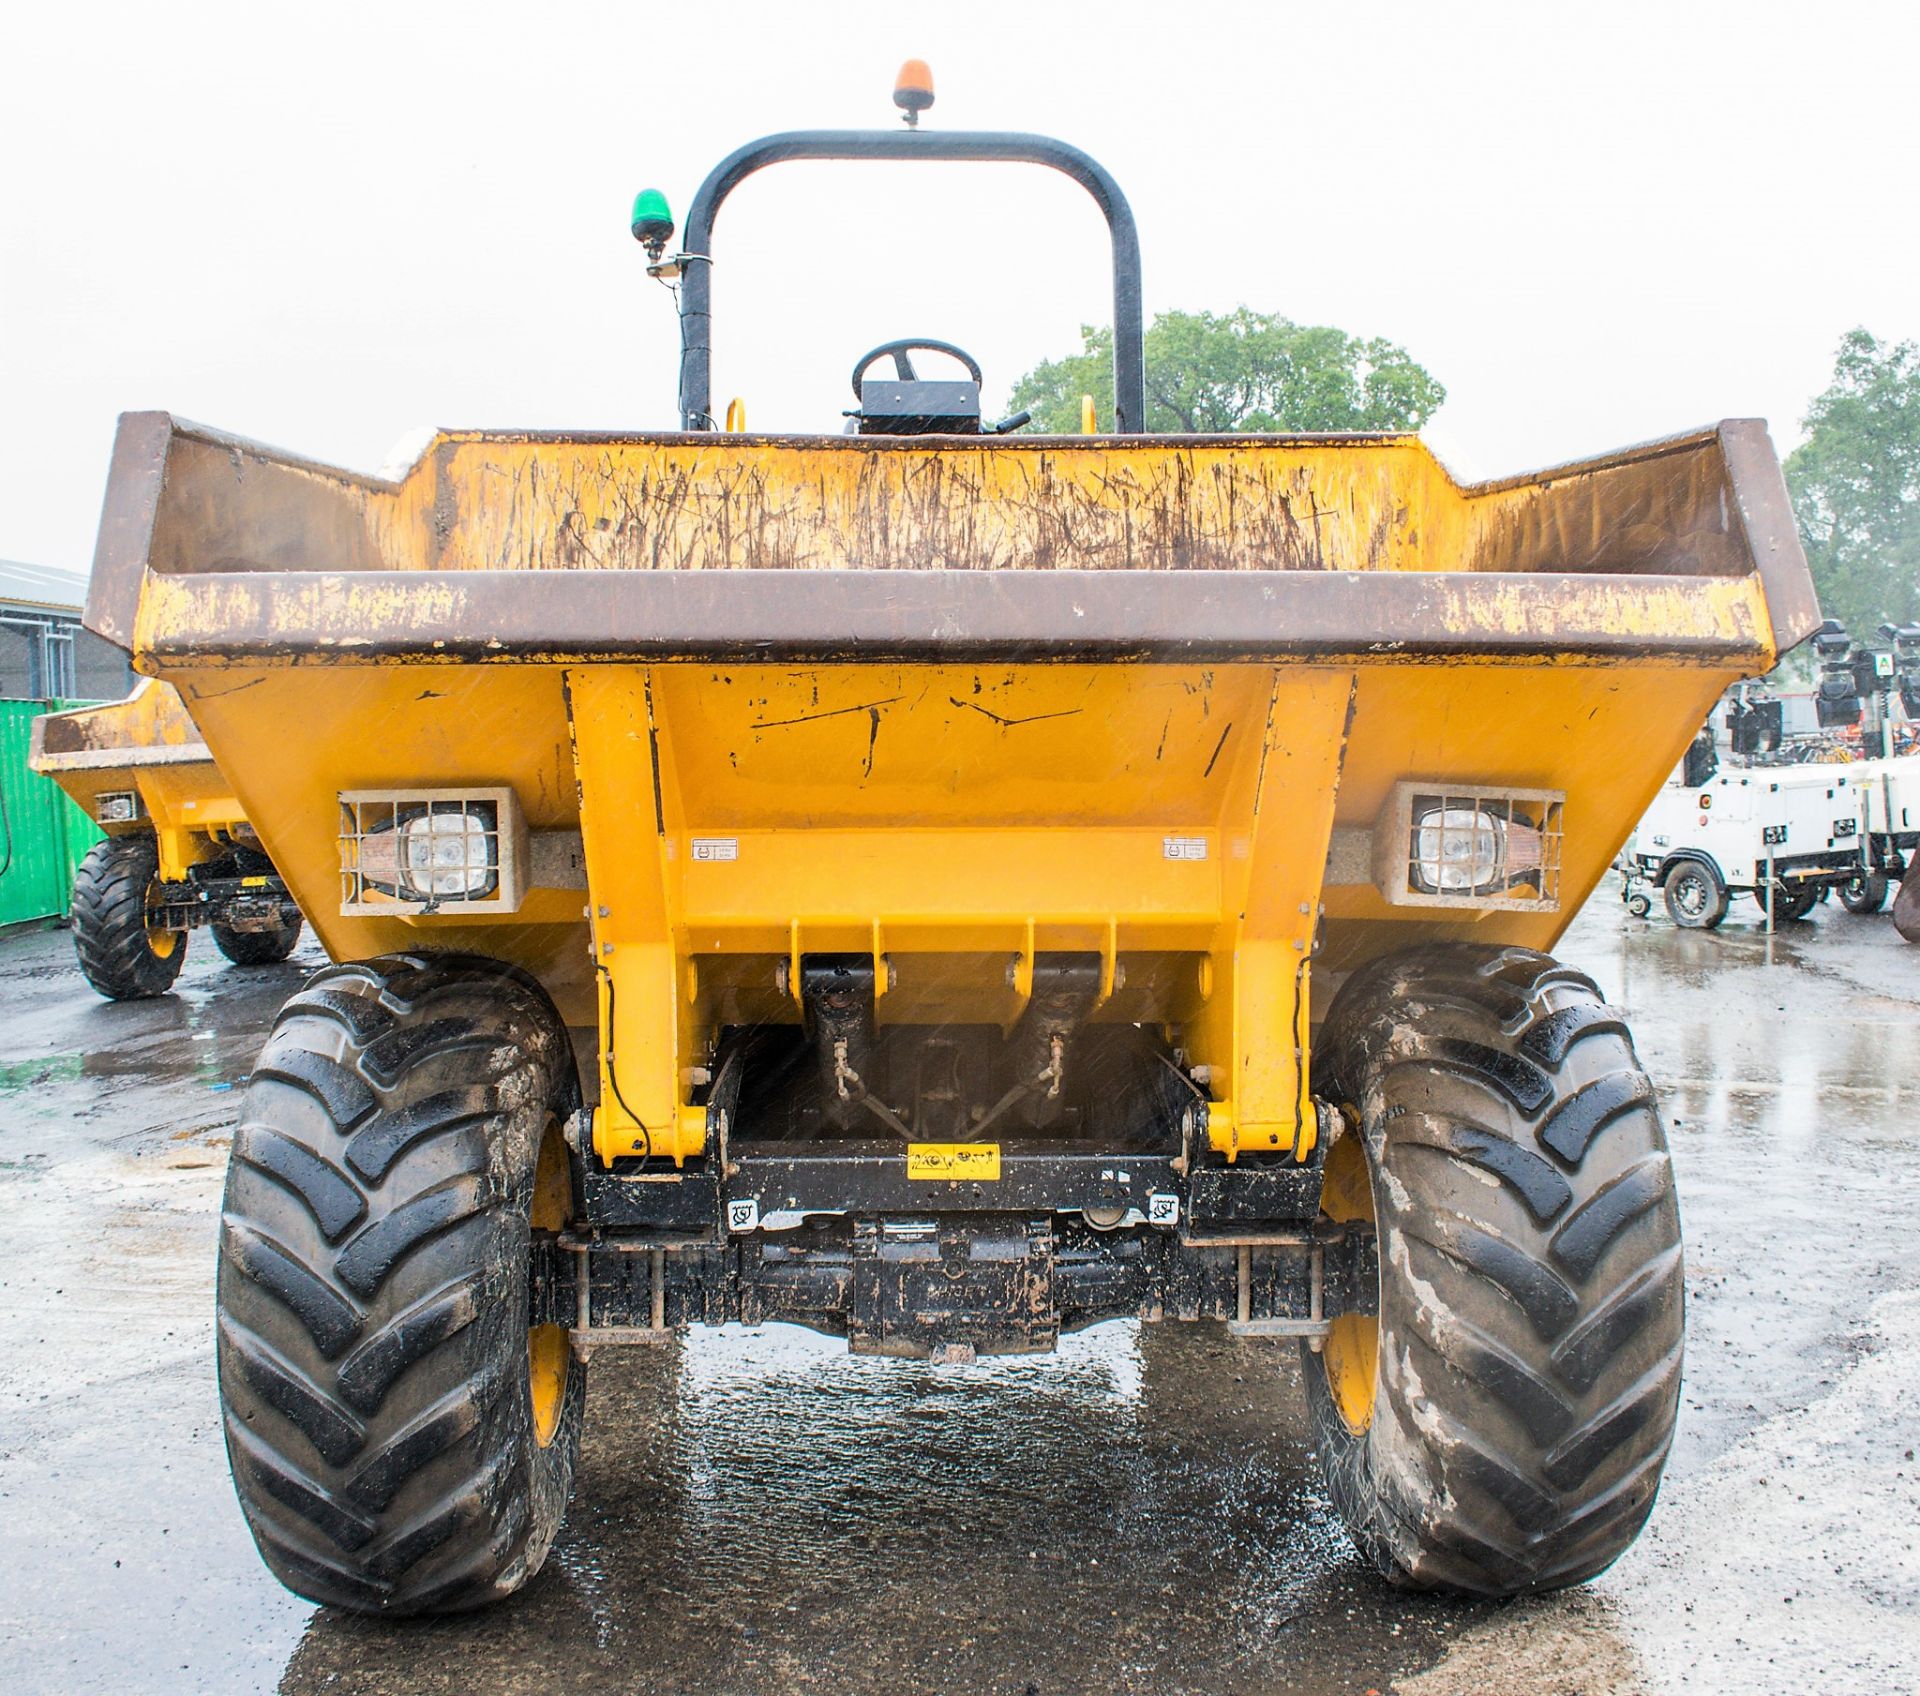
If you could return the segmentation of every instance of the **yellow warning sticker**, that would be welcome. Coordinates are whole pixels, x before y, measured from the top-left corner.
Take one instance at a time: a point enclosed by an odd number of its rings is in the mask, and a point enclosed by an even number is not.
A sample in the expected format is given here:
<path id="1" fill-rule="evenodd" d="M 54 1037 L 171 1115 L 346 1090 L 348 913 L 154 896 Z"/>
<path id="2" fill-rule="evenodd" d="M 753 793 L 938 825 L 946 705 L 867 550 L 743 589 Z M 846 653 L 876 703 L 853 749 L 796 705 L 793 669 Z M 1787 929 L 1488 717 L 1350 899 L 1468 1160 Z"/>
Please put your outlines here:
<path id="1" fill-rule="evenodd" d="M 242 878 L 241 882 L 242 888 L 265 888 L 270 880 L 264 876 L 250 876 Z"/>
<path id="2" fill-rule="evenodd" d="M 996 1144 L 909 1144 L 907 1155 L 907 1175 L 910 1180 L 997 1180 L 1000 1176 L 1000 1145 Z"/>

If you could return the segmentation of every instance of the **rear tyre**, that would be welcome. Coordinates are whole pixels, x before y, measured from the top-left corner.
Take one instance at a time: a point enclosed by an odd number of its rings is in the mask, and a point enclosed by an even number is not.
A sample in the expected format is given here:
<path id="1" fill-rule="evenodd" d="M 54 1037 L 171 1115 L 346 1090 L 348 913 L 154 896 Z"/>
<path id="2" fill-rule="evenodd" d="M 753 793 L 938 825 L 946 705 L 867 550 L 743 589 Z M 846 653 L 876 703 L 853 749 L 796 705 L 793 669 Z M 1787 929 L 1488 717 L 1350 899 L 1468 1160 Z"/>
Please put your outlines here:
<path id="1" fill-rule="evenodd" d="M 150 998 L 165 993 L 175 983 L 184 962 L 188 933 L 147 928 L 148 896 L 157 876 L 157 845 L 149 835 L 106 837 L 88 850 L 76 873 L 69 920 L 79 963 L 90 985 L 101 995 L 116 1000 Z"/>
<path id="2" fill-rule="evenodd" d="M 299 941 L 304 926 L 297 916 L 291 924 L 269 931 L 236 931 L 218 922 L 211 926 L 216 946 L 231 963 L 242 966 L 255 966 L 278 963 L 287 959 Z"/>
<path id="3" fill-rule="evenodd" d="M 1910 863 L 1895 897 L 1892 910 L 1892 920 L 1897 933 L 1907 942 L 1920 943 L 1920 855 L 1916 855 Z"/>
<path id="4" fill-rule="evenodd" d="M 1727 914 L 1728 890 L 1713 869 L 1696 862 L 1684 862 L 1670 870 L 1664 886 L 1664 903 L 1669 916 L 1677 926 L 1693 929 L 1717 928 Z"/>
<path id="5" fill-rule="evenodd" d="M 1874 871 L 1857 877 L 1840 887 L 1840 901 L 1848 912 L 1860 915 L 1870 915 L 1880 912 L 1885 906 L 1889 890 L 1889 880 L 1884 872 Z"/>
<path id="6" fill-rule="evenodd" d="M 1776 883 L 1770 892 L 1766 885 L 1757 886 L 1754 891 L 1755 900 L 1764 912 L 1770 911 L 1776 924 L 1804 919 L 1812 910 L 1820 898 L 1820 889 L 1806 885 L 1792 886 Z"/>
<path id="7" fill-rule="evenodd" d="M 385 1615 L 462 1611 L 506 1597 L 540 1569 L 560 1525 L 571 1489 L 584 1403 L 584 1368 L 571 1357 L 565 1325 L 531 1326 L 531 1264 L 571 1213 L 572 1169 L 559 1129 L 578 1098 L 567 1034 L 544 992 L 499 963 L 459 956 L 408 955 L 324 969 L 284 1005 L 251 1079 L 227 1178 L 218 1291 L 219 1376 L 229 1457 L 241 1505 L 265 1563 L 288 1588 L 316 1602 Z"/>
<path id="8" fill-rule="evenodd" d="M 1671 1441 L 1681 1378 L 1683 1299 L 1679 1218 L 1660 1118 L 1624 1023 L 1588 978 L 1530 950 L 1457 944 L 1415 949 L 1365 966 L 1344 985 L 1328 1015 L 1314 1063 L 1314 1089 L 1360 1123 L 1327 1151 L 1322 1208 L 1329 1218 L 1376 1224 L 1381 1275 L 1377 1316 L 1341 1315 L 1319 1354 L 1302 1355 L 1316 1438 L 1331 1498 L 1363 1554 L 1393 1583 L 1491 1597 L 1557 1588 L 1593 1577 L 1628 1547 L 1649 1514 Z"/>

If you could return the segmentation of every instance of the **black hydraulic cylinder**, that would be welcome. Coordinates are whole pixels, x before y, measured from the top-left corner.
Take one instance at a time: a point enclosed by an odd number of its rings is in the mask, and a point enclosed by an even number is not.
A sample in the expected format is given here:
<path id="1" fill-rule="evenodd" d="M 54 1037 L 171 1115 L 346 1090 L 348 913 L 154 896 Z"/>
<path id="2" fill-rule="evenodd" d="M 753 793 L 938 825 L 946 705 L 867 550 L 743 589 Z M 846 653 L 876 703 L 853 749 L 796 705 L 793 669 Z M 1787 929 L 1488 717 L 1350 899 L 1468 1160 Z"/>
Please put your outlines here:
<path id="1" fill-rule="evenodd" d="M 1072 1039 L 1099 1001 L 1101 958 L 1096 954 L 1041 954 L 1034 960 L 1032 992 L 1027 1007 L 1009 1037 L 1009 1061 L 1016 1080 L 1031 1086 L 1031 1097 L 1022 1114 L 1034 1127 L 1044 1129 L 1057 1124 L 1064 1106 L 1064 1077 Z"/>
<path id="2" fill-rule="evenodd" d="M 821 1089 L 823 1117 L 842 1131 L 867 1121 L 868 1111 L 860 1105 L 875 1062 L 874 962 L 871 956 L 854 954 L 813 954 L 802 957 L 800 987 L 805 1027 L 814 1055 Z"/>

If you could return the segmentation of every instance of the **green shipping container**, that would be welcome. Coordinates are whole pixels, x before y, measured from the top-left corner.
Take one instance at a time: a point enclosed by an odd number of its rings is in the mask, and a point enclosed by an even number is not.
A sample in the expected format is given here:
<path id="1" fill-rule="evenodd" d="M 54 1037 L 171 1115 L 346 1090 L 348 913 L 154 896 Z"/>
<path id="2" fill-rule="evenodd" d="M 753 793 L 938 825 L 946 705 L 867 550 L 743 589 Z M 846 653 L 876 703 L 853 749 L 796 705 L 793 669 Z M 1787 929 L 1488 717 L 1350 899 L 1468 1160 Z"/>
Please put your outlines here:
<path id="1" fill-rule="evenodd" d="M 32 721 L 42 714 L 89 702 L 0 700 L 0 927 L 65 916 L 69 905 L 74 873 L 80 858 L 102 834 L 52 781 L 30 771 L 27 762 Z"/>

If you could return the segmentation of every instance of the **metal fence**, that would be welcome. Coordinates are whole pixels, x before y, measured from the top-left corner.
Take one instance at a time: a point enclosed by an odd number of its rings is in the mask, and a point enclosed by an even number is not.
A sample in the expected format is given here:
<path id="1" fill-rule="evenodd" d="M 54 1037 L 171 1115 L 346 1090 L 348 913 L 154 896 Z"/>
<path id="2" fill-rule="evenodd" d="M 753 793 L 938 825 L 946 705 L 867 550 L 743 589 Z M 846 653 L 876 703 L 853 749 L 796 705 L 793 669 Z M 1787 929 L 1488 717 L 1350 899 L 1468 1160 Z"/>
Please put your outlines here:
<path id="1" fill-rule="evenodd" d="M 31 723 L 42 714 L 88 703 L 70 701 L 0 700 L 0 927 L 33 920 L 63 917 L 68 909 L 76 864 L 101 833 L 52 781 L 29 770 L 27 762 Z"/>

